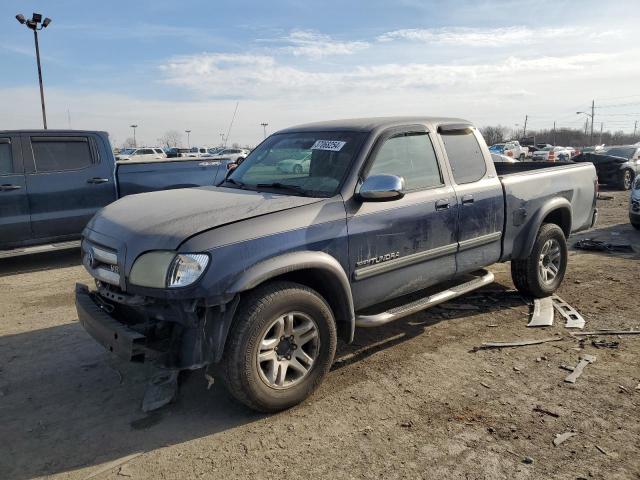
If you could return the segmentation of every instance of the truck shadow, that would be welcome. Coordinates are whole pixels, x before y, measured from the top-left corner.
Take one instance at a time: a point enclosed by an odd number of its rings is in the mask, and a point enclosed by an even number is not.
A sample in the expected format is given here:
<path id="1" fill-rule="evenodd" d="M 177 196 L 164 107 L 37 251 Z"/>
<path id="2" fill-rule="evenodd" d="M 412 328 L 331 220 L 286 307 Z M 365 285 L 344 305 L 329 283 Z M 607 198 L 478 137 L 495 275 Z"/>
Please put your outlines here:
<path id="1" fill-rule="evenodd" d="M 109 355 L 85 333 L 78 322 L 19 334 L 0 337 L 0 439 L 4 440 L 0 453 L 0 478 L 27 479 L 42 475 L 51 475 L 112 461 L 137 452 L 145 452 L 215 434 L 264 418 L 233 401 L 220 383 L 216 383 L 207 391 L 203 372 L 194 372 L 182 386 L 177 402 L 154 414 L 146 415 L 140 411 L 140 404 L 151 369 L 118 361 Z M 340 346 L 333 370 L 345 368 L 381 350 L 396 346 L 422 334 L 431 326 L 443 320 L 524 304 L 518 295 L 496 283 L 459 300 L 468 310 L 453 309 L 447 306 L 416 314 L 383 327 L 358 331 L 355 344 Z M 321 391 L 315 398 L 331 395 L 332 391 Z"/>
<path id="2" fill-rule="evenodd" d="M 23 273 L 44 271 L 73 266 L 80 265 L 81 261 L 79 248 L 72 248 L 64 250 L 31 254 L 0 259 L 0 277 Z"/>

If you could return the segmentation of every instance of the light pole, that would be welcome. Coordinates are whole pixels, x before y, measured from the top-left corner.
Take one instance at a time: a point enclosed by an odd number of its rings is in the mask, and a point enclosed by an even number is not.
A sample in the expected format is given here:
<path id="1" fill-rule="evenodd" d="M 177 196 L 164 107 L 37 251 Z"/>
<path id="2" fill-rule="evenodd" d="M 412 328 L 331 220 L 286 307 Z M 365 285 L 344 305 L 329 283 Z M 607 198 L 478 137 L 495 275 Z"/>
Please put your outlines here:
<path id="1" fill-rule="evenodd" d="M 219 134 L 221 138 L 221 146 L 224 146 L 224 133 L 221 133 Z"/>
<path id="2" fill-rule="evenodd" d="M 51 19 L 47 17 L 43 20 L 41 14 L 33 12 L 31 19 L 27 20 L 22 14 L 15 15 L 20 24 L 26 24 L 27 28 L 33 30 L 34 36 L 38 73 L 41 103 L 43 121 L 44 129 L 47 129 L 46 114 L 43 85 L 42 74 L 39 50 L 38 35 L 38 31 L 46 27 L 51 23 Z M 40 28 L 37 24 L 41 24 Z"/>
<path id="3" fill-rule="evenodd" d="M 268 123 L 264 122 L 260 124 L 263 127 L 264 137 L 266 140 L 266 128 L 268 125 Z"/>
<path id="4" fill-rule="evenodd" d="M 189 150 L 191 148 L 190 145 L 190 136 L 191 130 L 185 130 L 185 133 L 187 133 L 188 139 L 188 146 Z"/>
<path id="5" fill-rule="evenodd" d="M 136 129 L 138 126 L 137 124 L 133 124 L 129 126 L 133 129 L 133 131 L 134 147 L 137 147 L 136 134 Z"/>
<path id="6" fill-rule="evenodd" d="M 579 111 L 575 113 L 578 114 L 583 114 L 589 117 L 590 117 L 591 123 L 590 140 L 590 144 L 593 145 L 593 123 L 594 119 L 595 109 L 594 101 L 592 99 L 592 104 L 591 113 Z"/>

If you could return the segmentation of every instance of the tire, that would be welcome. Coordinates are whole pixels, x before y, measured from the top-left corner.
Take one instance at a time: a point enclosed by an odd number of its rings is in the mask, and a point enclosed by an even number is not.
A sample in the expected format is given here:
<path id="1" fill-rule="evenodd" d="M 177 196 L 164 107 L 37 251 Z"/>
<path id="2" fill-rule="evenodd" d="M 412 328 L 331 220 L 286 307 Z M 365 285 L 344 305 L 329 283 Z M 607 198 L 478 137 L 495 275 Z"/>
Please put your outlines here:
<path id="1" fill-rule="evenodd" d="M 561 284 L 565 274 L 568 260 L 568 253 L 565 236 L 561 228 L 555 224 L 543 224 L 539 230 L 530 256 L 524 259 L 511 260 L 511 274 L 513 282 L 520 293 L 536 298 L 544 298 L 554 293 Z M 555 276 L 550 279 L 554 266 L 556 271 Z M 554 253 L 557 249 L 557 265 L 552 259 L 556 259 Z M 547 279 L 544 278 L 545 274 L 543 270 L 546 270 Z"/>
<path id="2" fill-rule="evenodd" d="M 331 367 L 335 355 L 337 336 L 334 316 L 327 302 L 314 289 L 292 282 L 279 281 L 260 286 L 243 301 L 228 337 L 221 365 L 223 379 L 233 397 L 250 408 L 261 412 L 272 413 L 287 409 L 302 402 L 317 388 Z M 285 337 L 282 333 L 300 332 L 309 326 L 309 321 L 314 325 L 316 336 L 308 340 L 302 337 L 311 336 L 309 332 L 298 336 L 293 340 L 294 335 Z M 293 330 L 286 328 L 289 315 L 293 319 L 291 323 Z M 300 366 L 307 367 L 306 373 L 300 373 Z M 281 319 L 284 330 L 278 330 Z M 314 361 L 308 363 L 303 354 Z M 266 359 L 260 363 L 259 356 Z M 275 348 L 264 348 L 273 344 Z"/>
<path id="3" fill-rule="evenodd" d="M 621 173 L 619 181 L 618 186 L 624 190 L 630 190 L 633 184 L 634 177 L 634 173 L 631 169 L 626 169 Z"/>
<path id="4" fill-rule="evenodd" d="M 301 174 L 303 173 L 303 169 L 301 165 L 297 164 L 293 166 L 293 173 L 296 174 Z"/>

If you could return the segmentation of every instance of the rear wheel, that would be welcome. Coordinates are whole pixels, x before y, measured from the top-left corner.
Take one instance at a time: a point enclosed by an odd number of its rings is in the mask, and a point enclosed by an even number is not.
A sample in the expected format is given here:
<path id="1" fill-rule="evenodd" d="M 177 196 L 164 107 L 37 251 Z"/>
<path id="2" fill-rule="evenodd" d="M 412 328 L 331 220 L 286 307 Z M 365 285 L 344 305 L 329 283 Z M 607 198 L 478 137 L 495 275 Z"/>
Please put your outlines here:
<path id="1" fill-rule="evenodd" d="M 567 267 L 568 253 L 565 236 L 561 228 L 554 224 L 543 224 L 538 233 L 530 256 L 524 259 L 511 260 L 511 273 L 514 284 L 521 293 L 537 298 L 542 298 L 553 294 L 562 282 Z"/>
<path id="2" fill-rule="evenodd" d="M 276 282 L 258 288 L 244 301 L 228 339 L 221 367 L 228 389 L 235 398 L 252 409 L 264 412 L 275 412 L 289 408 L 301 402 L 315 390 L 331 367 L 335 353 L 337 336 L 333 314 L 326 302 L 317 292 L 305 286 L 291 282 Z"/>
<path id="3" fill-rule="evenodd" d="M 627 169 L 622 172 L 619 182 L 619 188 L 620 186 L 623 190 L 627 190 L 631 189 L 633 183 L 634 175 L 633 171 Z"/>

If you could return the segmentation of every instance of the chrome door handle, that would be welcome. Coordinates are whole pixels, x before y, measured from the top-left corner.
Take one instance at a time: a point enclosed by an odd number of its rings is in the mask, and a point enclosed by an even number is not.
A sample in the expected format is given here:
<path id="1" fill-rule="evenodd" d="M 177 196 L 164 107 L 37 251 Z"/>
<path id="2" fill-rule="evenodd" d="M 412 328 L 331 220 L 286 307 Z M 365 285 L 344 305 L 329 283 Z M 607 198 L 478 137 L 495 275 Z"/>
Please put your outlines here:
<path id="1" fill-rule="evenodd" d="M 449 199 L 441 199 L 436 201 L 435 207 L 436 211 L 441 210 L 445 210 L 450 208 L 450 203 Z"/>
<path id="2" fill-rule="evenodd" d="M 470 204 L 474 203 L 474 200 L 473 195 L 469 194 L 462 196 L 462 204 Z"/>
<path id="3" fill-rule="evenodd" d="M 4 184 L 0 185 L 0 191 L 10 191 L 17 190 L 23 188 L 19 185 L 7 184 Z"/>
<path id="4" fill-rule="evenodd" d="M 107 178 L 94 177 L 87 180 L 87 183 L 93 184 L 97 184 L 106 183 L 110 180 Z"/>

